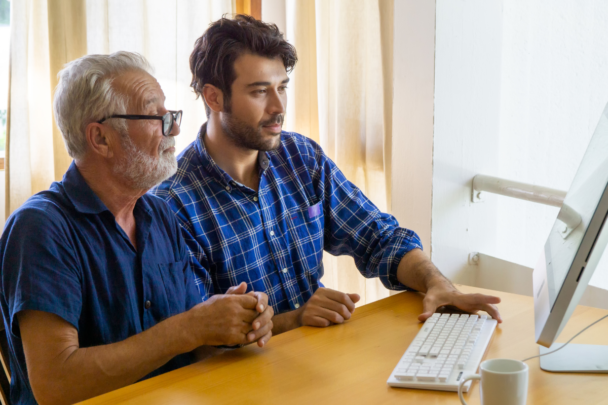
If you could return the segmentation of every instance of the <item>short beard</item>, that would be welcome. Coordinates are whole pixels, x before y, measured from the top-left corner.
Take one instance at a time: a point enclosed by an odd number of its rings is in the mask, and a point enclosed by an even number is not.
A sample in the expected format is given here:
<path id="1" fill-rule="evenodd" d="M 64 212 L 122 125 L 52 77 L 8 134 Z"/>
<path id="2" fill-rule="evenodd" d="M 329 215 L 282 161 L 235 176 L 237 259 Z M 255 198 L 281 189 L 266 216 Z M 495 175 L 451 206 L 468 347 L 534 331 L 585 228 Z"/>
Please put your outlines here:
<path id="1" fill-rule="evenodd" d="M 175 174 L 177 170 L 177 161 L 174 153 L 162 152 L 168 148 L 175 145 L 175 140 L 173 136 L 164 137 L 159 145 L 158 158 L 149 155 L 135 146 L 127 133 L 121 133 L 121 144 L 125 152 L 125 156 L 114 168 L 114 172 L 124 178 L 134 189 L 143 189 L 148 190 Z"/>
<path id="2" fill-rule="evenodd" d="M 280 143 L 281 135 L 279 134 L 267 140 L 264 140 L 261 132 L 263 126 L 278 123 L 282 125 L 283 121 L 283 115 L 279 114 L 274 116 L 268 120 L 260 122 L 256 128 L 242 121 L 234 116 L 229 109 L 225 109 L 221 119 L 221 125 L 224 132 L 235 146 L 245 149 L 263 151 L 270 151 L 278 149 Z"/>

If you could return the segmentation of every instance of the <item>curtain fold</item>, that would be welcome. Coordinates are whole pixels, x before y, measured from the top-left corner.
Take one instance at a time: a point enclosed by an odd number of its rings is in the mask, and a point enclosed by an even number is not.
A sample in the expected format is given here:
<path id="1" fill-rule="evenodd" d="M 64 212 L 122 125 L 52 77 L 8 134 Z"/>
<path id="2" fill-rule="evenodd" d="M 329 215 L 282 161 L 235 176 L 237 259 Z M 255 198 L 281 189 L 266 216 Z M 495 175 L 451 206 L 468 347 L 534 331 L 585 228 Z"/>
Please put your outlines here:
<path id="1" fill-rule="evenodd" d="M 9 117 L 10 127 L 7 133 L 6 166 L 6 213 L 7 217 L 33 194 L 48 188 L 55 177 L 54 166 L 53 123 L 51 101 L 48 19 L 48 8 L 46 0 L 13 1 L 11 9 L 11 64 Z"/>
<path id="2" fill-rule="evenodd" d="M 392 82 L 393 0 L 360 0 L 355 3 L 348 0 L 286 0 L 287 39 L 294 44 L 298 52 L 299 62 L 291 77 L 285 128 L 305 135 L 320 143 L 327 154 L 340 168 L 349 180 L 356 184 L 381 210 L 388 211 L 390 198 L 390 173 L 392 104 Z M 362 279 L 350 257 L 334 257 L 325 253 L 324 262 L 325 268 L 324 285 L 342 291 L 360 293 L 364 304 L 390 295 L 377 279 Z"/>
<path id="3" fill-rule="evenodd" d="M 57 83 L 57 74 L 66 63 L 86 54 L 100 53 L 106 54 L 120 50 L 139 52 L 147 58 L 155 69 L 155 74 L 167 97 L 167 108 L 184 110 L 181 133 L 176 139 L 176 149 L 180 151 L 195 139 L 199 127 L 206 119 L 203 102 L 196 99 L 189 86 L 190 80 L 189 57 L 196 39 L 201 36 L 211 22 L 218 19 L 225 13 L 233 13 L 233 0 L 98 0 L 23 0 L 12 2 L 11 33 L 10 93 L 6 155 L 6 218 L 32 195 L 48 188 L 53 181 L 60 180 L 71 162 L 64 145 L 62 135 L 54 123 L 52 111 L 52 93 Z"/>

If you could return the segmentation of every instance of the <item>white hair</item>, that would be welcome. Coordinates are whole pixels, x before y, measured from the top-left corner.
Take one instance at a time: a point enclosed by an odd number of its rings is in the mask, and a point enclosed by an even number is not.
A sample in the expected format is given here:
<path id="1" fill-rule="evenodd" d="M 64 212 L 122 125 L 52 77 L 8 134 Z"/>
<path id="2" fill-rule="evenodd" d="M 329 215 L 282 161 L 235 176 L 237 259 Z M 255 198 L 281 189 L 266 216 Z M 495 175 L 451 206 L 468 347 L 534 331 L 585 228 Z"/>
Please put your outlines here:
<path id="1" fill-rule="evenodd" d="M 142 55 L 136 53 L 120 51 L 109 55 L 87 55 L 68 63 L 58 74 L 59 81 L 55 90 L 53 107 L 56 122 L 63 136 L 68 153 L 73 159 L 81 159 L 85 154 L 87 149 L 86 132 L 87 125 L 114 114 L 125 114 L 128 101 L 128 95 L 122 94 L 111 86 L 113 81 L 118 75 L 128 71 L 138 70 L 153 74 L 153 68 Z M 124 120 L 112 120 L 110 124 L 122 134 L 126 134 L 126 125 Z"/>

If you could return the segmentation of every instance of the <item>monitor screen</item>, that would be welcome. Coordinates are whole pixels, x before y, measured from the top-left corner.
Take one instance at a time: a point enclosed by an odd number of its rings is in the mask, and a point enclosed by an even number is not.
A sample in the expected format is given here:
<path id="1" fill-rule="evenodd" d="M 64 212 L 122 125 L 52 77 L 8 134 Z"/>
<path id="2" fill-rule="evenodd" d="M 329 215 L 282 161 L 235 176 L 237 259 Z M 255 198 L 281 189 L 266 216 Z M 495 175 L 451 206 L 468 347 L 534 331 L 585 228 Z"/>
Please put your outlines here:
<path id="1" fill-rule="evenodd" d="M 562 221 L 557 220 L 554 225 L 546 242 L 544 255 L 546 262 L 547 283 L 550 305 L 552 309 L 581 244 L 608 183 L 608 118 L 605 111 L 601 116 L 600 121 L 592 138 L 565 199 L 563 209 L 571 209 L 580 215 L 581 222 L 568 236 L 564 238 L 564 230 L 566 226 Z"/>

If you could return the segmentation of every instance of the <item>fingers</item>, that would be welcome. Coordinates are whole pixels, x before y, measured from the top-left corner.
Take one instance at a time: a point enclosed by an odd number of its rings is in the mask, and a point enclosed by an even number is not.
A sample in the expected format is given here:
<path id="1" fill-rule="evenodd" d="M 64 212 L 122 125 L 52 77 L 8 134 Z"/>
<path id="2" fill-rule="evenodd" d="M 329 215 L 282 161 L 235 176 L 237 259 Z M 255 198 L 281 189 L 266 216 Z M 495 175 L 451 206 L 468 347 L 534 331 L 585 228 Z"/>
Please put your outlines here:
<path id="1" fill-rule="evenodd" d="M 268 295 L 262 292 L 252 292 L 251 295 L 257 298 L 257 304 L 256 309 L 259 313 L 263 313 L 264 311 L 268 306 Z"/>
<path id="2" fill-rule="evenodd" d="M 243 294 L 245 293 L 247 289 L 247 285 L 245 282 L 241 282 L 238 286 L 233 286 L 229 288 L 226 292 L 226 294 L 230 295 L 235 294 Z"/>
<path id="3" fill-rule="evenodd" d="M 492 318 L 497 320 L 498 323 L 502 323 L 502 318 L 495 304 L 501 303 L 501 299 L 499 297 L 480 294 L 474 294 L 473 297 L 474 303 L 476 307 L 488 313 Z"/>
<path id="4" fill-rule="evenodd" d="M 419 315 L 418 320 L 422 322 L 426 321 L 429 317 L 431 317 L 438 307 L 439 306 L 433 297 L 427 294 L 423 300 L 423 313 Z"/>
<path id="5" fill-rule="evenodd" d="M 319 317 L 327 320 L 329 323 L 327 326 L 332 323 L 335 324 L 339 324 L 344 323 L 345 319 L 341 314 L 335 311 L 325 308 L 320 307 L 316 309 L 316 310 L 313 316 Z M 350 313 L 349 316 L 350 318 Z"/>
<path id="6" fill-rule="evenodd" d="M 331 325 L 330 321 L 324 318 L 317 316 L 313 316 L 308 319 L 307 326 L 318 327 L 327 327 Z"/>
<path id="7" fill-rule="evenodd" d="M 271 320 L 265 324 L 257 330 L 248 332 L 246 338 L 247 336 L 247 342 L 250 343 L 258 340 L 269 333 L 270 332 L 271 333 L 273 327 L 273 323 Z"/>
<path id="8" fill-rule="evenodd" d="M 360 299 L 360 296 L 358 294 L 354 293 L 349 293 L 347 294 L 353 303 L 357 303 Z"/>
<path id="9" fill-rule="evenodd" d="M 492 304 L 488 304 L 482 309 L 486 312 L 494 319 L 497 320 L 498 323 L 502 323 L 502 318 L 496 306 Z"/>
<path id="10" fill-rule="evenodd" d="M 468 312 L 475 313 L 480 310 L 487 312 L 494 319 L 501 323 L 502 319 L 496 305 L 501 301 L 499 297 L 480 294 L 466 294 L 450 292 L 447 294 L 433 294 L 427 293 L 423 301 L 423 313 L 417 318 L 422 322 L 426 321 L 436 311 L 438 307 L 445 305 L 452 305 Z"/>
<path id="11" fill-rule="evenodd" d="M 316 290 L 323 296 L 331 300 L 344 305 L 347 307 L 350 313 L 354 312 L 355 306 L 353 301 L 349 295 L 336 290 L 328 289 L 323 288 L 323 289 Z M 352 294 L 354 295 L 359 296 L 356 294 Z"/>
<path id="12" fill-rule="evenodd" d="M 269 332 L 257 341 L 257 345 L 260 347 L 264 347 L 268 342 L 272 336 L 272 331 Z"/>
<path id="13" fill-rule="evenodd" d="M 341 323 L 345 320 L 350 319 L 353 311 L 354 313 L 354 308 L 352 310 L 350 309 L 344 304 L 331 300 L 326 300 L 328 301 L 322 303 L 319 307 L 327 311 L 332 312 L 340 316 L 341 322 L 337 322 L 330 318 L 326 318 L 335 323 Z"/>
<path id="14" fill-rule="evenodd" d="M 255 332 L 256 331 L 258 330 L 269 322 L 270 322 L 274 314 L 273 308 L 269 306 L 266 311 L 259 315 L 257 317 L 253 322 L 252 324 L 252 328 Z"/>
<path id="15" fill-rule="evenodd" d="M 235 296 L 235 294 L 231 294 L 230 298 L 235 300 L 245 309 L 255 310 L 258 305 L 258 300 L 255 296 L 251 295 L 241 295 Z"/>

